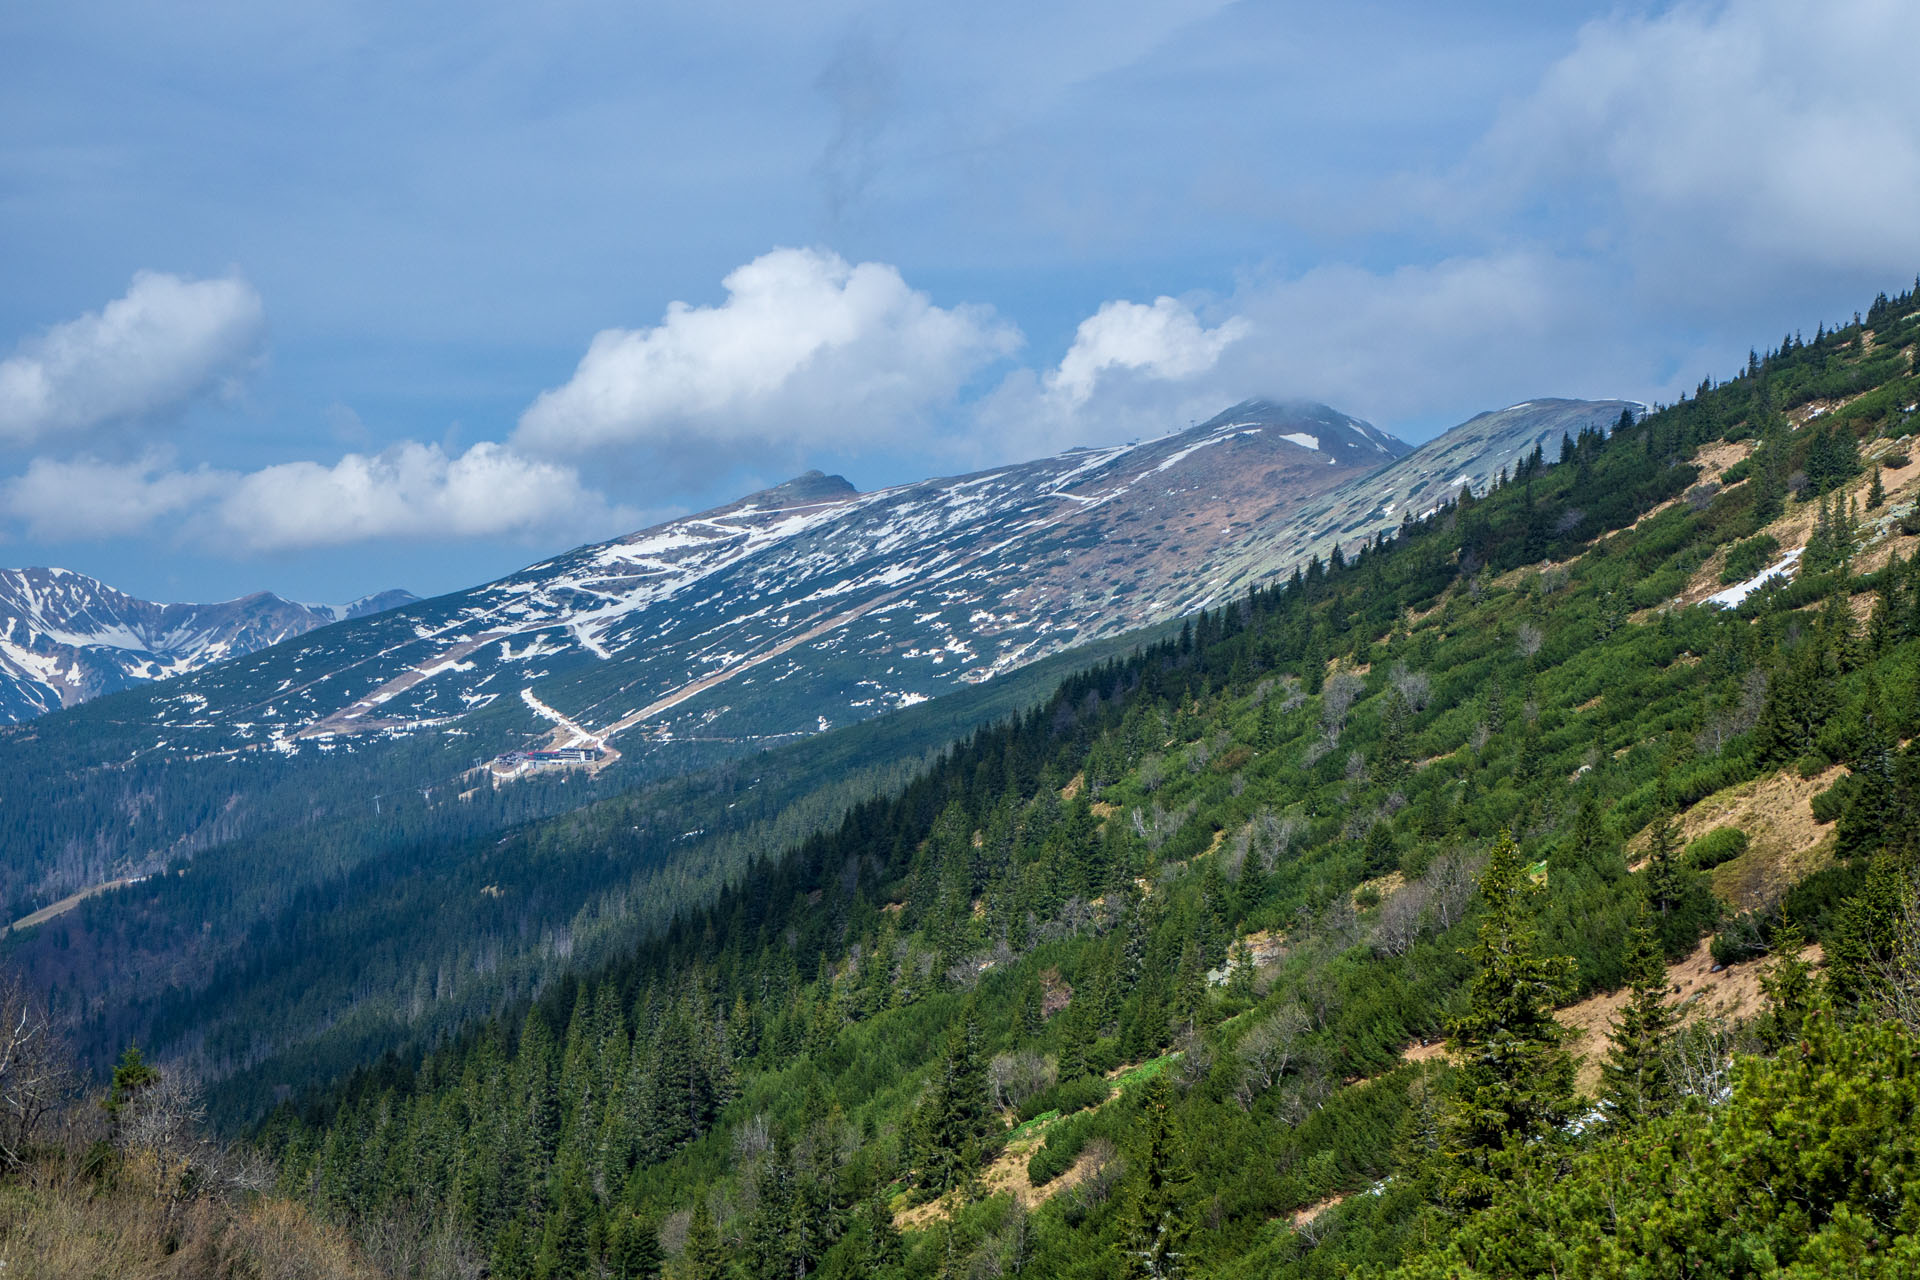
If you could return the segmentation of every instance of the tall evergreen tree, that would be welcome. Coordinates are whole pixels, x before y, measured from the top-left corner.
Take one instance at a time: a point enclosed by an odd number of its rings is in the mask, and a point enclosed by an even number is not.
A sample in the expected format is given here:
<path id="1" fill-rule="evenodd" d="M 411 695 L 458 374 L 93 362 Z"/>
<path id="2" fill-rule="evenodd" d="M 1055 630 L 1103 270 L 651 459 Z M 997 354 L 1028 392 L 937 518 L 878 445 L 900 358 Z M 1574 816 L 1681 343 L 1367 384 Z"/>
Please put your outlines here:
<path id="1" fill-rule="evenodd" d="M 865 1209 L 865 1238 L 862 1256 L 864 1275 L 877 1275 L 902 1264 L 905 1258 L 904 1243 L 890 1208 L 882 1195 L 875 1193 L 867 1202 Z"/>
<path id="2" fill-rule="evenodd" d="M 1560 1126 L 1572 1111 L 1572 1061 L 1561 1047 L 1562 1030 L 1553 1009 L 1571 988 L 1572 960 L 1538 954 L 1533 916 L 1540 889 L 1526 873 L 1512 836 L 1504 830 L 1495 841 L 1480 887 L 1484 913 L 1472 955 L 1475 969 L 1465 1011 L 1448 1023 L 1449 1045 L 1459 1066 L 1445 1131 L 1445 1194 L 1449 1202 L 1465 1209 L 1490 1203 L 1502 1185 L 1517 1177 L 1530 1157 L 1557 1139 Z"/>
<path id="3" fill-rule="evenodd" d="M 657 1227 L 651 1222 L 629 1215 L 620 1219 L 615 1225 L 609 1245 L 606 1270 L 609 1280 L 656 1280 L 660 1276 L 663 1263 Z"/>
<path id="4" fill-rule="evenodd" d="M 1758 1027 L 1762 1042 L 1771 1050 L 1777 1051 L 1798 1040 L 1805 1022 L 1818 1001 L 1818 989 L 1812 967 L 1802 956 L 1806 943 L 1802 928 L 1783 908 L 1770 940 L 1772 959 L 1759 982 L 1770 1004 Z"/>
<path id="5" fill-rule="evenodd" d="M 1666 1043 L 1678 1021 L 1678 1012 L 1665 1002 L 1668 988 L 1664 958 L 1647 920 L 1643 917 L 1635 923 L 1628 940 L 1627 967 L 1630 988 L 1628 1000 L 1612 1021 L 1609 1052 L 1601 1070 L 1606 1098 L 1616 1119 L 1633 1125 L 1670 1111 L 1677 1096 L 1665 1059 Z"/>
<path id="6" fill-rule="evenodd" d="M 925 1165 L 921 1173 L 926 1184 L 937 1193 L 944 1193 L 967 1182 L 979 1164 L 983 1143 L 994 1128 L 985 1068 L 981 1060 L 978 1015 L 970 1005 L 950 1034 L 940 1072 L 924 1107 Z"/>
<path id="7" fill-rule="evenodd" d="M 705 1195 L 696 1200 L 691 1214 L 682 1272 L 683 1280 L 726 1280 L 728 1259 Z"/>
<path id="8" fill-rule="evenodd" d="M 1165 1280 L 1186 1274 L 1186 1247 L 1192 1228 L 1187 1194 L 1192 1175 L 1172 1107 L 1172 1092 L 1166 1071 L 1161 1071 L 1147 1085 L 1142 1102 L 1142 1130 L 1133 1158 L 1133 1169 L 1120 1245 L 1126 1274 L 1146 1280 Z"/>

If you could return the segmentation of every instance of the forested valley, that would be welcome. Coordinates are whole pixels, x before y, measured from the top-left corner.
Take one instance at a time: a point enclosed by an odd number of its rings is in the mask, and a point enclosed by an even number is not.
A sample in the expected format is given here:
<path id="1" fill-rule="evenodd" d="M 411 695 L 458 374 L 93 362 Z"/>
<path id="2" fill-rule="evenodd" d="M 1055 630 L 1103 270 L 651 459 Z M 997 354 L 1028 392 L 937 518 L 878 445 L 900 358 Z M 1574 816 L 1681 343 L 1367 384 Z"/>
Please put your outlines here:
<path id="1" fill-rule="evenodd" d="M 280 1213 L 311 1250 L 369 1274 L 772 1280 L 776 1277 L 1893 1276 L 1920 1273 L 1920 515 L 1915 512 L 1920 288 L 1775 350 L 1674 404 L 1519 459 L 1499 483 L 1067 676 L 1039 706 L 977 731 L 824 828 L 683 889 L 664 929 L 530 979 L 503 1013 L 422 1036 L 323 1085 L 288 1091 L 228 1147 L 200 1137 L 182 1073 L 127 1051 L 103 1111 L 97 1090 L 72 1104 L 88 1121 L 15 1120 L 0 1197 L 0 1251 L 72 1200 L 70 1234 L 94 1231 L 83 1205 L 131 1192 L 164 1201 L 179 1242 L 220 1239 L 231 1274 L 294 1274 L 237 1227 L 190 1227 L 213 1203 L 242 1224 Z M 623 811 L 614 796 L 516 836 L 590 850 Z M 1744 1006 L 1673 996 L 1683 971 L 1756 993 Z M 272 1082 L 249 1076 L 222 1114 L 260 1117 Z"/>

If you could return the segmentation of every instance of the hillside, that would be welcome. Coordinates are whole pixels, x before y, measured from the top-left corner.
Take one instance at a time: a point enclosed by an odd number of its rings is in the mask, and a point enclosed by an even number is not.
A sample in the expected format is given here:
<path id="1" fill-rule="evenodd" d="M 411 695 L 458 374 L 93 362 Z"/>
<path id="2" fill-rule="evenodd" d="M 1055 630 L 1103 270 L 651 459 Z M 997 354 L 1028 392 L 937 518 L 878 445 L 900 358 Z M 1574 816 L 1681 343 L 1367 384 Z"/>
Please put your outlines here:
<path id="1" fill-rule="evenodd" d="M 902 787 L 753 869 L 658 937 L 433 1050 L 392 1057 L 275 1114 L 262 1136 L 281 1161 L 282 1187 L 337 1223 L 452 1223 L 489 1254 L 496 1277 L 644 1273 L 656 1242 L 678 1276 L 1620 1276 L 1910 1274 L 1920 1213 L 1913 871 L 1920 849 L 1920 535 L 1911 457 L 1920 295 L 1907 294 L 1608 435 L 1592 429 L 1523 457 L 1499 483 L 1194 618 L 1176 636 L 1070 676 L 1038 710 L 976 733 Z M 1736 970 L 1760 957 L 1767 1011 L 1755 1018 L 1666 1004 L 1671 961 L 1698 968 L 1701 946 Z M 1597 1087 L 1564 1052 L 1608 992 L 1620 1013 Z M 1723 580 L 1743 590 L 1715 603 L 1699 587 Z M 1802 957 L 1803 937 L 1824 949 L 1818 977 Z"/>
<path id="2" fill-rule="evenodd" d="M 225 660 L 249 654 L 332 623 L 370 616 L 414 601 L 412 594 L 394 589 L 341 605 L 303 605 L 264 591 L 218 604 L 158 604 L 133 597 L 86 575 L 59 568 L 0 570 L 0 723 L 20 721 L 122 689 L 199 670 Z"/>
<path id="3" fill-rule="evenodd" d="M 572 957 L 607 954 L 657 924 L 657 879 L 677 883 L 670 905 L 902 776 L 929 750 L 1037 696 L 1063 671 L 1139 643 L 1131 628 L 1233 590 L 1256 572 L 1293 567 L 1280 547 L 1308 496 L 1356 492 L 1403 444 L 1323 406 L 1245 403 L 1191 430 L 1148 442 L 866 494 L 822 475 L 533 567 L 503 582 L 346 624 L 154 688 L 101 699 L 0 733 L 0 883 L 11 919 L 42 922 L 7 942 L 20 962 L 83 1023 L 82 1047 L 97 1058 L 131 1035 L 166 1051 L 189 1047 L 209 1077 L 338 1070 L 363 1052 L 436 1032 L 537 986 Z M 1466 478 L 1492 477 L 1526 451 L 1481 432 Z M 803 741 L 910 704 L 901 723 L 809 751 Z M 501 852 L 542 849 L 542 878 L 510 896 Z M 590 802 L 615 795 L 620 854 L 609 857 Z M 1557 405 L 1553 421 L 1612 422 L 1619 404 Z M 520 827 L 574 810 L 566 840 Z M 558 765 L 524 751 L 578 745 L 589 758 Z M 1543 419 L 1507 418 L 1516 442 Z M 315 953 L 353 955 L 352 965 L 314 964 Z M 1374 517 L 1380 529 L 1399 526 L 1399 509 Z"/>

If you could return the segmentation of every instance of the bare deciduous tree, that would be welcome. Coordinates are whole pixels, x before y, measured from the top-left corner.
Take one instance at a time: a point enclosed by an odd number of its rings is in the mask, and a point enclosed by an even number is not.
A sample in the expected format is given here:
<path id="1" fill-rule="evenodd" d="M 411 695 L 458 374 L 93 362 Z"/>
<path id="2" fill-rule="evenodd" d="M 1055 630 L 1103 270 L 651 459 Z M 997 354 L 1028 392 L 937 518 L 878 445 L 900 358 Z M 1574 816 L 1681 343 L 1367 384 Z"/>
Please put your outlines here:
<path id="1" fill-rule="evenodd" d="M 1302 683 L 1298 677 L 1289 675 L 1282 677 L 1281 688 L 1281 699 L 1279 707 L 1282 713 L 1294 711 L 1304 704 L 1306 696 Z"/>
<path id="2" fill-rule="evenodd" d="M 1698 1097 L 1713 1103 L 1722 1100 L 1731 1089 L 1731 1074 L 1735 1054 L 1752 1049 L 1739 1025 L 1716 1015 L 1694 1019 L 1669 1038 L 1662 1055 L 1677 1090 L 1683 1097 Z"/>
<path id="3" fill-rule="evenodd" d="M 1189 1027 L 1177 1039 L 1175 1047 L 1180 1055 L 1176 1068 L 1177 1079 L 1182 1091 L 1187 1090 L 1204 1080 L 1214 1065 L 1214 1051 L 1204 1038 Z"/>
<path id="4" fill-rule="evenodd" d="M 1373 945 L 1386 955 L 1397 958 L 1406 954 L 1424 933 L 1428 906 L 1434 891 L 1430 879 L 1424 878 L 1401 887 L 1382 905 L 1373 930 Z"/>
<path id="5" fill-rule="evenodd" d="M 1244 1107 L 1251 1106 L 1254 1099 L 1278 1082 L 1296 1057 L 1302 1038 L 1308 1031 L 1308 1018 L 1298 1005 L 1287 1005 L 1276 1014 L 1257 1025 L 1242 1039 L 1236 1050 L 1240 1076 L 1234 1092 Z"/>
<path id="6" fill-rule="evenodd" d="M 1484 854 L 1478 857 L 1454 850 L 1436 858 L 1424 879 L 1431 889 L 1429 904 L 1437 930 L 1444 933 L 1462 918 L 1478 891 L 1478 880 L 1485 861 Z"/>
<path id="7" fill-rule="evenodd" d="M 1903 898 L 1901 915 L 1896 927 L 1891 954 L 1874 957 L 1869 983 L 1870 997 L 1883 1017 L 1900 1022 L 1912 1036 L 1920 1036 L 1920 880 L 1910 880 Z"/>
<path id="8" fill-rule="evenodd" d="M 1361 783 L 1367 780 L 1368 774 L 1366 757 L 1364 751 L 1356 749 L 1349 754 L 1343 778 L 1350 783 Z"/>
<path id="9" fill-rule="evenodd" d="M 0 1168 L 16 1167 L 61 1103 L 72 1093 L 75 1082 L 64 1047 L 44 1007 L 29 993 L 17 976 L 9 975 L 0 987 Z"/>
<path id="10" fill-rule="evenodd" d="M 1396 663 L 1389 675 L 1390 683 L 1401 695 L 1410 710 L 1416 713 L 1424 711 L 1430 702 L 1431 690 L 1429 678 L 1423 673 L 1410 672 L 1403 663 Z"/>
<path id="11" fill-rule="evenodd" d="M 1014 1110 L 1035 1095 L 1052 1086 L 1056 1078 L 1055 1068 L 1036 1052 L 1024 1050 L 1018 1053 L 1000 1053 L 991 1060 L 988 1072 L 989 1086 L 995 1106 L 1003 1110 Z"/>
<path id="12" fill-rule="evenodd" d="M 1339 672 L 1327 680 L 1322 691 L 1321 717 L 1324 740 L 1329 747 L 1336 744 L 1345 727 L 1350 710 L 1365 687 L 1360 677 L 1348 672 Z"/>

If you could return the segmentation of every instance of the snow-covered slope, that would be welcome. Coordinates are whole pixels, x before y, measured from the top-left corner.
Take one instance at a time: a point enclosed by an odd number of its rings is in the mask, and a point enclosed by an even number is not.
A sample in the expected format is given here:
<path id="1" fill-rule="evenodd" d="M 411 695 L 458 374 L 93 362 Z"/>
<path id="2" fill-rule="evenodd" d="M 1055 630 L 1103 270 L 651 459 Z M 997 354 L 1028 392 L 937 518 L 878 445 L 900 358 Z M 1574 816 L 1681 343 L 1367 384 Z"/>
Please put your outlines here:
<path id="1" fill-rule="evenodd" d="M 227 658 L 244 655 L 333 622 L 366 616 L 414 600 L 408 592 L 390 591 L 344 605 L 302 605 L 265 592 L 217 604 L 159 604 L 138 599 L 86 575 L 59 568 L 0 569 L 0 722 L 23 720 L 129 686 L 191 672 Z"/>
<path id="2" fill-rule="evenodd" d="M 590 738 L 628 755 L 650 743 L 692 737 L 747 745 L 811 732 L 934 696 L 1074 645 L 1189 611 L 1246 585 L 1246 571 L 1225 572 L 1229 560 L 1252 564 L 1300 504 L 1407 452 L 1405 443 L 1323 405 L 1246 402 L 1193 429 L 1134 444 L 1079 450 L 984 472 L 857 493 L 843 480 L 814 473 L 730 505 L 558 556 L 500 581 L 295 640 L 154 691 L 151 712 L 126 712 L 154 726 L 170 752 L 353 749 L 395 735 L 456 734 L 477 710 L 516 708 L 527 747 Z"/>
<path id="3" fill-rule="evenodd" d="M 500 581 L 306 635 L 152 690 L 141 707 L 115 705 L 114 724 L 146 726 L 152 738 L 134 750 L 196 755 L 361 750 L 392 738 L 442 737 L 467 767 L 477 749 L 600 746 L 606 761 L 684 741 L 739 751 L 912 704 L 1083 643 L 1190 612 L 1290 570 L 1310 552 L 1386 530 L 1468 485 L 1479 487 L 1540 440 L 1617 418 L 1623 402 L 1542 401 L 1478 418 L 1418 450 L 1324 405 L 1249 401 L 1191 429 L 1144 442 L 1076 451 L 978 473 L 858 493 L 842 479 L 813 473 L 735 503 L 546 560 Z"/>
<path id="4" fill-rule="evenodd" d="M 1408 517 L 1419 518 L 1458 496 L 1463 487 L 1483 494 L 1490 482 L 1538 448 L 1550 461 L 1558 458 L 1562 437 L 1575 438 L 1584 428 L 1611 429 L 1625 412 L 1640 417 L 1648 408 L 1639 402 L 1619 400 L 1594 401 L 1542 398 L 1479 414 L 1381 468 L 1352 479 L 1299 505 L 1287 527 L 1275 529 L 1249 557 L 1230 556 L 1221 567 L 1236 580 L 1257 579 L 1281 568 L 1303 563 L 1312 555 L 1326 556 L 1337 543 L 1350 550 L 1356 542 L 1396 528 Z"/>

